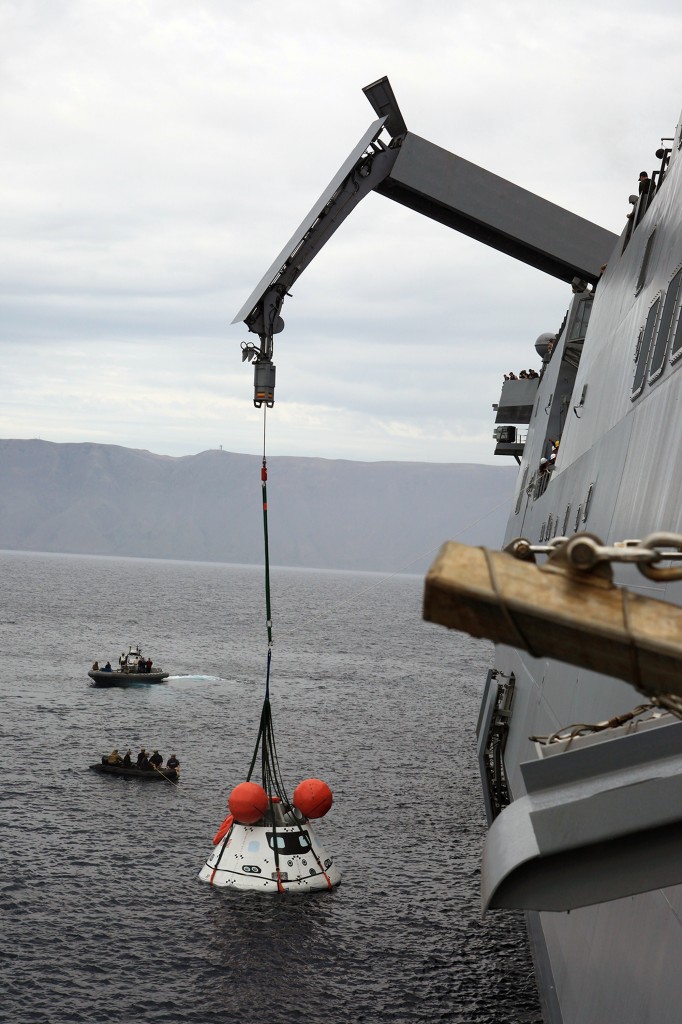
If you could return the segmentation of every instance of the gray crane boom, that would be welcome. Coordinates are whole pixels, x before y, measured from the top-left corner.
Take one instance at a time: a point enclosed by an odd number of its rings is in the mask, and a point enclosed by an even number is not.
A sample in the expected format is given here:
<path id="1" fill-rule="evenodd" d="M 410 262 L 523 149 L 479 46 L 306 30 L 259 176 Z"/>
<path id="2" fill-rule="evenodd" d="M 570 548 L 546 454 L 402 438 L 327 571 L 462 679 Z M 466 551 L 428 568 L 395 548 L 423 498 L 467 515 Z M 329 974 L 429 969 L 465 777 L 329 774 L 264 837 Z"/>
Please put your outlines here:
<path id="1" fill-rule="evenodd" d="M 373 190 L 566 282 L 578 278 L 591 282 L 596 281 L 617 240 L 616 235 L 429 142 L 408 131 L 387 78 L 383 78 L 363 89 L 378 116 L 359 142 L 232 322 L 242 322 L 260 338 L 260 345 L 242 343 L 243 358 L 255 362 L 255 405 L 274 404 L 273 336 L 285 326 L 280 315 L 283 300 L 298 277 L 357 204 Z M 379 137 L 384 130 L 392 137 L 387 145 Z"/>

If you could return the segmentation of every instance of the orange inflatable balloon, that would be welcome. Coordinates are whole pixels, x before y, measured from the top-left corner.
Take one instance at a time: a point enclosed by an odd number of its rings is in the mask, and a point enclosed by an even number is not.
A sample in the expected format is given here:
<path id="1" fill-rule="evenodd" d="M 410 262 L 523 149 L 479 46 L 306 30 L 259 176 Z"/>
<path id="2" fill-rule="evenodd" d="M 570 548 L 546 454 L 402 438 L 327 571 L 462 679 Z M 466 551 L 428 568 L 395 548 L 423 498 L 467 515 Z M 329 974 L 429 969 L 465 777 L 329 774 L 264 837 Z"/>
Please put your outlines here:
<path id="1" fill-rule="evenodd" d="M 293 805 L 308 818 L 313 819 L 320 818 L 326 814 L 332 806 L 333 800 L 332 791 L 324 781 L 314 778 L 303 780 L 296 788 L 293 795 Z"/>
<path id="2" fill-rule="evenodd" d="M 256 783 L 250 782 L 244 782 L 233 788 L 228 801 L 228 806 L 236 821 L 242 824 L 253 824 L 258 821 L 269 808 L 269 798 L 263 787 Z"/>
<path id="3" fill-rule="evenodd" d="M 225 836 L 232 826 L 234 818 L 232 814 L 229 814 L 224 820 L 213 839 L 213 845 L 217 845 Z"/>

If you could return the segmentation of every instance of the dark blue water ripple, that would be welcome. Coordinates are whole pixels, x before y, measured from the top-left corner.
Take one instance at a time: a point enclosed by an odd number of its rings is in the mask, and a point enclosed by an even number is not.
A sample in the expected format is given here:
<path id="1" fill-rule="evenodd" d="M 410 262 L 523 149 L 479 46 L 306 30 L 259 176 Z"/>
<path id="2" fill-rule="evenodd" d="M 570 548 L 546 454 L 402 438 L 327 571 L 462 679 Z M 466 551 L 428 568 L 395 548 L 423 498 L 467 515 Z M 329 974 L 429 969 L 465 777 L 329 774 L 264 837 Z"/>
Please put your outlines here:
<path id="1" fill-rule="evenodd" d="M 3 553 L 0 619 L 3 766 L 0 907 L 4 927 L 1 1019 L 20 1024 L 253 1022 L 454 1022 L 458 1024 L 532 1024 L 540 1020 L 522 920 L 512 913 L 480 920 L 478 865 L 484 829 L 474 751 L 474 730 L 483 678 L 491 655 L 488 646 L 420 622 L 421 580 L 357 574 L 274 570 L 273 709 L 279 754 L 288 790 L 311 773 L 326 778 L 335 793 L 335 806 L 318 831 L 343 870 L 343 884 L 331 894 L 277 897 L 218 891 L 196 880 L 233 785 L 245 777 L 262 703 L 265 653 L 262 570 L 240 567 Z M 109 748 L 144 745 L 177 752 L 184 766 L 180 786 L 97 776 L 85 767 Z M 137 641 L 174 676 L 163 686 L 100 690 L 87 685 L 89 661 L 115 659 L 126 644 Z"/>

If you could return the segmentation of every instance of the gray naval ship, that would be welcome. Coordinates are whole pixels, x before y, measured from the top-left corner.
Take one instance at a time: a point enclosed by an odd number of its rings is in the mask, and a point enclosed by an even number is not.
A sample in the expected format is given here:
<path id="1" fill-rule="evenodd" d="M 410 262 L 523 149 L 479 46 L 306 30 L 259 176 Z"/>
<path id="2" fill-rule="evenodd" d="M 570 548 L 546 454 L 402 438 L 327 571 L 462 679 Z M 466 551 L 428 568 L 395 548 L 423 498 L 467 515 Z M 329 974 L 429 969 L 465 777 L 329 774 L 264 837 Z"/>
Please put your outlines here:
<path id="1" fill-rule="evenodd" d="M 508 531 L 499 552 L 446 543 L 426 579 L 424 617 L 496 641 L 495 658 L 488 674 L 477 732 L 488 832 L 482 856 L 482 909 L 519 908 L 526 916 L 545 1021 L 555 1024 L 671 1024 L 682 1019 L 682 584 L 682 488 L 673 457 L 682 444 L 682 128 L 660 140 L 653 169 L 642 177 L 620 237 L 408 132 L 387 78 L 364 89 L 377 117 L 235 318 L 259 339 L 242 345 L 244 359 L 254 363 L 254 404 L 272 406 L 275 392 L 274 337 L 283 327 L 282 304 L 297 278 L 350 212 L 373 190 L 566 282 L 568 308 L 558 331 L 539 335 L 535 347 L 543 368 L 538 377 L 505 381 L 496 409 L 495 452 L 520 464 Z"/>

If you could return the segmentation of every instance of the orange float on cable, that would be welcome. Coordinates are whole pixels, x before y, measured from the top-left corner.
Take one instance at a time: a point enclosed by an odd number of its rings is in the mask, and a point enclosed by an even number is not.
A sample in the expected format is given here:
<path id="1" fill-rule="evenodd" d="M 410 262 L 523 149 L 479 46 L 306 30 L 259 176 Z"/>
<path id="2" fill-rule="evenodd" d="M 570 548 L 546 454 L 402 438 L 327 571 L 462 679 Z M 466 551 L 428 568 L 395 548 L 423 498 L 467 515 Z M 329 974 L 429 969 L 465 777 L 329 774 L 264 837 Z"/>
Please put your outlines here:
<path id="1" fill-rule="evenodd" d="M 307 818 L 314 819 L 323 817 L 331 808 L 333 801 L 333 795 L 331 789 L 324 781 L 315 778 L 311 778 L 302 781 L 296 788 L 293 794 L 293 805 L 304 814 Z"/>
<path id="2" fill-rule="evenodd" d="M 263 787 L 256 783 L 250 782 L 239 783 L 232 791 L 228 801 L 228 806 L 236 821 L 242 824 L 253 824 L 259 820 L 269 808 L 269 798 Z"/>

